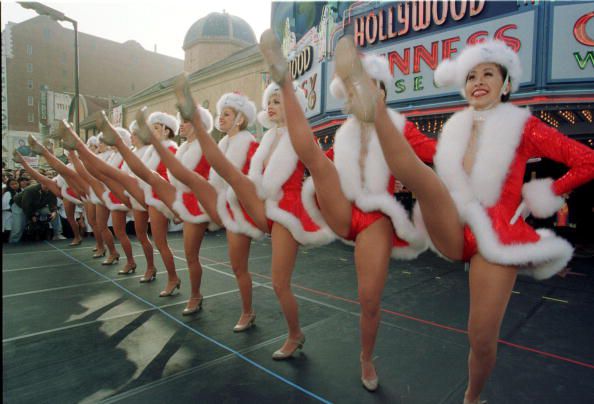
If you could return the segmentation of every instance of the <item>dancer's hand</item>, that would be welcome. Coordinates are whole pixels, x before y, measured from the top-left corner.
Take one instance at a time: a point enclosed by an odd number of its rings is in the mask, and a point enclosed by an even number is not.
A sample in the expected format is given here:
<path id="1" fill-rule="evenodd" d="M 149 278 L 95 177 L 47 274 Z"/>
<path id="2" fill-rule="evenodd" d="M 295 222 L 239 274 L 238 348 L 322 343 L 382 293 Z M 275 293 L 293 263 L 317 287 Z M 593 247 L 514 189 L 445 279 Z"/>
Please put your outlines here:
<path id="1" fill-rule="evenodd" d="M 188 79 L 185 73 L 179 76 L 175 82 L 174 91 L 178 101 L 177 100 L 176 106 L 184 120 L 191 122 L 194 114 L 197 110 L 195 102 L 191 94 Z"/>

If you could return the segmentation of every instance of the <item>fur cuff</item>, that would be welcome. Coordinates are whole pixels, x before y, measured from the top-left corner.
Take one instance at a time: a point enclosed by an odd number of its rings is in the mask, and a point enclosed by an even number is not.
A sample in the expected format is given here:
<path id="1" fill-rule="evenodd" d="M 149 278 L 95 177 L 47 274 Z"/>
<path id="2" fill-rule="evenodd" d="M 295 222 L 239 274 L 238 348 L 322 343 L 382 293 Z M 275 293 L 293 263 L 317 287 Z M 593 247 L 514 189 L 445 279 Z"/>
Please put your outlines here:
<path id="1" fill-rule="evenodd" d="M 552 187 L 554 181 L 550 178 L 533 180 L 523 185 L 522 192 L 522 196 L 532 215 L 538 218 L 546 218 L 551 216 L 563 206 L 564 202 L 564 198 L 555 194 Z"/>

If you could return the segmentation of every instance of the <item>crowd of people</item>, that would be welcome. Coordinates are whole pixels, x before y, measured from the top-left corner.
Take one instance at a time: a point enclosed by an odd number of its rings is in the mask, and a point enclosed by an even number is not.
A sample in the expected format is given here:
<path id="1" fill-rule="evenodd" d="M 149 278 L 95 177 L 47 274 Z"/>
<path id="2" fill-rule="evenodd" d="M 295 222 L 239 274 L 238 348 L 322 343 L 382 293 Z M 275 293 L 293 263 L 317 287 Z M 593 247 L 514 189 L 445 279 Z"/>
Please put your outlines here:
<path id="1" fill-rule="evenodd" d="M 179 76 L 175 89 L 181 119 L 161 111 L 148 115 L 142 108 L 128 129 L 114 127 L 103 113 L 96 122 L 101 134 L 84 142 L 65 121 L 54 135 L 68 151 L 66 165 L 32 137 L 28 141 L 33 153 L 43 156 L 59 177 L 32 168 L 17 152 L 14 158 L 37 183 L 22 190 L 15 181 L 6 181 L 7 205 L 12 212 L 11 242 L 17 242 L 23 224 L 45 208 L 54 219 L 58 200 L 62 200 L 66 219 L 73 229 L 75 246 L 83 237 L 74 214 L 81 208 L 96 242 L 93 258 L 105 257 L 104 265 L 119 264 L 120 255 L 113 240 L 115 235 L 127 261 L 118 274 L 134 274 L 137 268 L 126 229 L 127 218 L 131 217 L 147 263 L 141 283 L 153 282 L 157 275 L 152 249 L 157 248 L 166 270 L 167 284 L 160 297 L 173 296 L 182 286 L 167 239 L 169 221 L 183 222 L 183 242 L 189 270 L 190 297 L 182 315 L 192 315 L 202 308 L 200 247 L 206 231 L 225 227 L 230 260 L 239 289 L 241 311 L 233 332 L 247 331 L 256 320 L 248 261 L 251 241 L 269 234 L 272 247 L 272 284 L 287 324 L 287 338 L 271 358 L 283 361 L 305 346 L 305 335 L 300 327 L 298 305 L 290 285 L 298 249 L 302 246 L 321 245 L 340 239 L 353 244 L 361 314 L 361 382 L 368 391 L 375 391 L 380 383 L 372 359 L 380 322 L 380 305 L 390 259 L 414 259 L 429 247 L 447 259 L 470 263 L 469 379 L 463 402 L 475 404 L 494 366 L 500 327 L 518 272 L 543 280 L 562 270 L 573 254 L 571 245 L 548 230 L 535 229 L 524 220 L 529 213 L 539 218 L 553 215 L 564 203 L 563 195 L 594 177 L 594 152 L 539 121 L 529 111 L 507 102 L 519 85 L 521 69 L 517 55 L 501 41 L 489 41 L 466 47 L 455 60 L 444 60 L 434 73 L 437 85 L 458 85 L 469 106 L 451 116 L 438 141 L 424 135 L 404 116 L 386 107 L 385 98 L 393 82 L 387 61 L 379 56 L 360 57 L 348 35 L 339 41 L 335 53 L 335 76 L 330 87 L 334 96 L 344 100 L 348 117 L 336 134 L 333 147 L 325 154 L 317 143 L 305 115 L 305 95 L 292 81 L 279 45 L 272 31 L 265 31 L 259 44 L 273 81 L 265 90 L 260 114 L 252 100 L 238 92 L 223 93 L 216 106 L 217 118 L 196 103 L 185 76 Z M 526 163 L 532 157 L 546 157 L 570 167 L 560 179 L 542 179 L 523 184 Z M 418 200 L 411 216 L 393 194 L 404 184 Z M 257 120 L 268 130 L 259 142 L 247 129 Z M 217 144 L 210 134 L 214 126 L 225 135 Z M 185 141 L 180 145 L 172 140 L 178 132 Z"/>

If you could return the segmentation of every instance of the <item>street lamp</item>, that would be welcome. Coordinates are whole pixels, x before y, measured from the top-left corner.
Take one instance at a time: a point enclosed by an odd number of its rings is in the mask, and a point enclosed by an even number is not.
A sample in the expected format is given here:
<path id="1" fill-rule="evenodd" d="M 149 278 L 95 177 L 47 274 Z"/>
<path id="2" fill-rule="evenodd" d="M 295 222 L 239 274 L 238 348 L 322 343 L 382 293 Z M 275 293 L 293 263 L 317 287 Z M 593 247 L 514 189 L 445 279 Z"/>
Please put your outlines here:
<path id="1" fill-rule="evenodd" d="M 74 38 L 75 60 L 75 99 L 74 97 L 75 129 L 76 133 L 79 133 L 80 120 L 79 119 L 79 68 L 78 45 L 78 32 L 77 28 L 78 26 L 77 21 L 66 16 L 61 12 L 38 2 L 18 2 L 23 8 L 35 10 L 40 15 L 48 16 L 56 21 L 66 21 L 72 23 L 74 28 Z"/>

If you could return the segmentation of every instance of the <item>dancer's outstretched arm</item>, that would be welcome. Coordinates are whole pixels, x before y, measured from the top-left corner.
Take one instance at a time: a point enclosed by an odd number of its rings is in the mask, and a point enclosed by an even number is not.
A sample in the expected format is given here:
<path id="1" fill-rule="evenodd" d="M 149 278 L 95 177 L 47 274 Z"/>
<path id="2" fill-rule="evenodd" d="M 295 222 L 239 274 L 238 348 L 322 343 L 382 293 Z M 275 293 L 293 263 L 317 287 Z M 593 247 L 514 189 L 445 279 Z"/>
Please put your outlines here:
<path id="1" fill-rule="evenodd" d="M 209 216 L 218 226 L 223 226 L 216 207 L 217 193 L 214 187 L 203 177 L 197 173 L 185 167 L 175 156 L 170 150 L 165 147 L 153 134 L 150 130 L 140 131 L 140 135 L 144 135 L 144 141 L 149 140 L 159 155 L 162 161 L 174 177 L 182 183 L 190 188 L 200 203 L 204 208 Z"/>
<path id="2" fill-rule="evenodd" d="M 338 43 L 336 49 L 336 73 L 342 80 L 355 102 L 352 103 L 353 112 L 362 122 L 374 122 L 385 159 L 392 174 L 402 182 L 416 197 L 419 203 L 426 227 L 433 243 L 440 252 L 451 259 L 460 259 L 463 251 L 463 226 L 454 203 L 446 187 L 434 171 L 420 160 L 404 136 L 393 124 L 379 91 L 365 72 L 354 45 L 352 36 L 345 36 Z"/>
<path id="3" fill-rule="evenodd" d="M 214 140 L 208 133 L 203 124 L 197 109 L 196 104 L 190 93 L 189 84 L 185 75 L 181 75 L 178 79 L 175 86 L 175 91 L 178 101 L 177 106 L 182 117 L 186 120 L 191 122 L 205 157 L 214 170 L 232 187 L 236 194 L 239 201 L 253 220 L 258 228 L 262 231 L 267 233 L 270 232 L 266 215 L 264 202 L 258 197 L 256 188 L 254 183 L 227 159 Z"/>
<path id="4" fill-rule="evenodd" d="M 17 163 L 21 164 L 26 171 L 39 183 L 43 185 L 47 188 L 58 198 L 62 198 L 61 191 L 60 187 L 58 186 L 56 182 L 41 174 L 37 170 L 30 166 L 19 152 L 15 150 L 13 153 L 13 160 Z"/>

